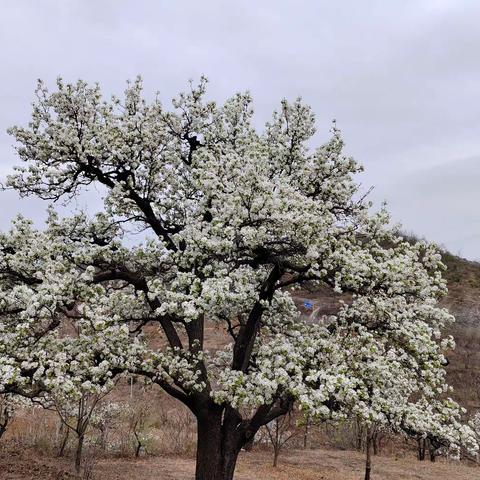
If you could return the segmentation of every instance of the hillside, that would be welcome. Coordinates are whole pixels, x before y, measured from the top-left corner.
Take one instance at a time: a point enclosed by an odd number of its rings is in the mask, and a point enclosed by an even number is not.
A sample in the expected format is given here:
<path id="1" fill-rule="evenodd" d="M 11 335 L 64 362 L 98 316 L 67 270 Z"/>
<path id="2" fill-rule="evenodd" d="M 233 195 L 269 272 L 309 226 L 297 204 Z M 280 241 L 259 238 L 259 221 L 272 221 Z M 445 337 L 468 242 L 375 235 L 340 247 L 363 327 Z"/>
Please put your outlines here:
<path id="1" fill-rule="evenodd" d="M 444 261 L 448 268 L 446 274 L 449 292 L 443 303 L 455 316 L 456 321 L 449 329 L 449 333 L 455 338 L 456 348 L 449 356 L 450 365 L 448 367 L 450 382 L 455 388 L 454 396 L 466 406 L 475 409 L 480 409 L 480 263 L 466 260 L 444 252 Z"/>

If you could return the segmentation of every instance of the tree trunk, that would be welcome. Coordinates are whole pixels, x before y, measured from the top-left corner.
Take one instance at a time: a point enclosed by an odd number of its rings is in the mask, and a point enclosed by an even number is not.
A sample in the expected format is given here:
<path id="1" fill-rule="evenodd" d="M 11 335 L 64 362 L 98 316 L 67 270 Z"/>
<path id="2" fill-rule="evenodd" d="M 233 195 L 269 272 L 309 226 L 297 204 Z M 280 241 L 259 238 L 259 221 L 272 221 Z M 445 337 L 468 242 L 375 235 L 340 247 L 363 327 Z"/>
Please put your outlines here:
<path id="1" fill-rule="evenodd" d="M 374 456 L 378 455 L 379 449 L 379 437 L 378 433 L 375 433 L 372 438 L 373 452 Z"/>
<path id="2" fill-rule="evenodd" d="M 371 476 L 371 447 L 372 437 L 369 429 L 367 429 L 366 440 L 366 457 L 365 476 L 365 480 L 370 480 Z"/>
<path id="3" fill-rule="evenodd" d="M 136 446 L 135 452 L 135 456 L 137 459 L 140 455 L 142 444 L 142 443 L 138 434 L 134 428 L 134 434 L 137 445 Z"/>
<path id="4" fill-rule="evenodd" d="M 238 455 L 242 444 L 235 430 L 231 430 L 227 425 L 222 424 L 222 409 L 214 407 L 205 412 L 200 413 L 197 418 L 197 447 L 195 480 L 232 480 Z"/>
<path id="5" fill-rule="evenodd" d="M 137 439 L 137 446 L 135 452 L 135 456 L 137 459 L 140 455 L 140 453 L 142 445 Z"/>
<path id="6" fill-rule="evenodd" d="M 419 440 L 418 438 L 418 457 L 419 461 L 424 461 L 425 457 L 425 439 L 420 438 Z"/>
<path id="7" fill-rule="evenodd" d="M 436 449 L 431 440 L 428 443 L 428 447 L 430 460 L 431 462 L 435 462 L 436 458 Z"/>
<path id="8" fill-rule="evenodd" d="M 108 431 L 106 426 L 100 429 L 101 433 L 100 447 L 102 451 L 106 451 L 107 447 L 107 433 Z"/>
<path id="9" fill-rule="evenodd" d="M 59 450 L 58 455 L 59 457 L 63 457 L 68 440 L 70 432 L 71 431 L 67 428 L 63 437 Z"/>
<path id="10" fill-rule="evenodd" d="M 78 475 L 80 473 L 82 457 L 83 444 L 84 440 L 84 436 L 82 435 L 78 437 L 78 439 L 77 446 L 75 456 L 75 470 Z"/>
<path id="11" fill-rule="evenodd" d="M 252 451 L 252 450 L 254 446 L 255 437 L 253 437 L 244 445 L 243 449 L 248 452 Z"/>
<path id="12" fill-rule="evenodd" d="M 364 438 L 363 431 L 363 426 L 357 419 L 356 422 L 356 448 L 359 452 L 363 450 L 362 446 L 363 442 L 363 436 Z"/>
<path id="13" fill-rule="evenodd" d="M 277 467 L 278 463 L 278 459 L 280 451 L 280 447 L 279 446 L 275 446 L 277 447 L 274 447 L 274 452 L 273 467 Z"/>

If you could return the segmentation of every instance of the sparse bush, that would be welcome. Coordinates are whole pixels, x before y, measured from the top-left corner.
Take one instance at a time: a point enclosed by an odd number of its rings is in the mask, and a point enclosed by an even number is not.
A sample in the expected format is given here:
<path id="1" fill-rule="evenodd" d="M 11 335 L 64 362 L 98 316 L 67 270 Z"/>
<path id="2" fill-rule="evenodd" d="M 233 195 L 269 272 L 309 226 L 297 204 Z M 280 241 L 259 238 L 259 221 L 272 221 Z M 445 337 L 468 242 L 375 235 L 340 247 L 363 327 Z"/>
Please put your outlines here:
<path id="1" fill-rule="evenodd" d="M 106 451 L 108 450 L 109 433 L 113 430 L 118 429 L 122 422 L 128 414 L 129 408 L 128 404 L 121 402 L 106 401 L 101 403 L 98 408 L 94 410 L 90 422 L 91 426 L 99 432 L 98 446 L 101 450 Z"/>
<path id="2" fill-rule="evenodd" d="M 264 427 L 266 433 L 273 449 L 273 466 L 277 467 L 278 463 L 278 459 L 281 449 L 295 436 L 300 434 L 300 431 L 293 418 L 292 412 L 288 412 L 287 414 L 281 417 L 278 417 Z"/>
<path id="3" fill-rule="evenodd" d="M 170 454 L 184 456 L 194 454 L 196 446 L 196 427 L 195 420 L 192 414 L 184 408 L 171 408 L 173 409 L 164 410 L 156 413 L 155 422 L 151 427 L 155 427 L 155 448 L 157 453 L 164 454 Z"/>
<path id="4" fill-rule="evenodd" d="M 92 393 L 85 391 L 78 397 L 71 398 L 63 396 L 56 397 L 52 395 L 47 401 L 51 409 L 57 413 L 63 425 L 75 435 L 76 445 L 74 458 L 75 470 L 78 475 L 81 469 L 83 451 L 86 440 L 87 431 L 91 425 L 91 421 L 98 406 L 100 401 L 107 393 Z M 109 411 L 108 406 L 105 411 Z"/>

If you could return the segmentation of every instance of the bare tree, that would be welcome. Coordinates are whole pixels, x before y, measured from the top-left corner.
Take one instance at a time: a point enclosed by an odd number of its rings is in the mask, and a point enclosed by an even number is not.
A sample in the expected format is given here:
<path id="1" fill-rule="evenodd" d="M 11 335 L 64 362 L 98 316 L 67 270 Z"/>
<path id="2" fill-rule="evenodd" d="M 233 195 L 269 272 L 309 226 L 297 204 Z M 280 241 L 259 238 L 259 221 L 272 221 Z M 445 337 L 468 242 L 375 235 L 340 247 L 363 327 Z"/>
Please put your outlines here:
<path id="1" fill-rule="evenodd" d="M 89 426 L 93 414 L 99 402 L 107 393 L 97 394 L 93 394 L 84 392 L 78 400 L 74 401 L 53 399 L 52 404 L 52 409 L 56 411 L 63 425 L 70 431 L 74 433 L 76 437 L 75 460 L 75 471 L 80 474 L 85 436 Z M 63 445 L 62 454 L 65 446 Z"/>
<path id="2" fill-rule="evenodd" d="M 267 431 L 268 437 L 273 448 L 273 465 L 275 468 L 278 464 L 278 458 L 281 450 L 286 443 L 299 433 L 294 421 L 292 411 L 290 411 L 285 415 L 278 417 L 271 422 L 264 426 L 266 431 Z"/>

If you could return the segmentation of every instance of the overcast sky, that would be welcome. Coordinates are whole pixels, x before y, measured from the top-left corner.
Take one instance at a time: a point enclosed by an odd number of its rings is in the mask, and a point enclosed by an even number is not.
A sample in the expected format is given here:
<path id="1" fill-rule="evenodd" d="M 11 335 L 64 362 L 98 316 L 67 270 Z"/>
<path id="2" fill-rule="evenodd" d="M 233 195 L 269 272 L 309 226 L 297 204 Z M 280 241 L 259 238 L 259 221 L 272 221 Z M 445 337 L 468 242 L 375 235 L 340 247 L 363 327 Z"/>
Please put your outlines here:
<path id="1" fill-rule="evenodd" d="M 210 96 L 221 101 L 236 91 L 249 89 L 254 96 L 258 123 L 264 122 L 283 97 L 292 99 L 299 95 L 314 108 L 318 123 L 318 141 L 327 140 L 331 120 L 335 118 L 351 153 L 367 169 L 360 180 L 366 188 L 374 184 L 373 201 L 387 200 L 394 220 L 402 223 L 405 229 L 435 241 L 466 258 L 480 259 L 480 27 L 480 2 L 463 0 L 260 1 L 64 0 L 2 0 L 0 14 L 0 178 L 17 162 L 7 127 L 27 123 L 37 77 L 52 85 L 59 74 L 66 80 L 100 81 L 105 94 L 122 93 L 126 80 L 142 74 L 147 94 L 159 90 L 165 103 L 186 86 L 187 80 L 205 74 L 210 78 Z M 18 211 L 42 221 L 46 205 L 32 200 L 19 200 L 13 193 L 0 193 L 0 229 L 4 229 Z"/>

